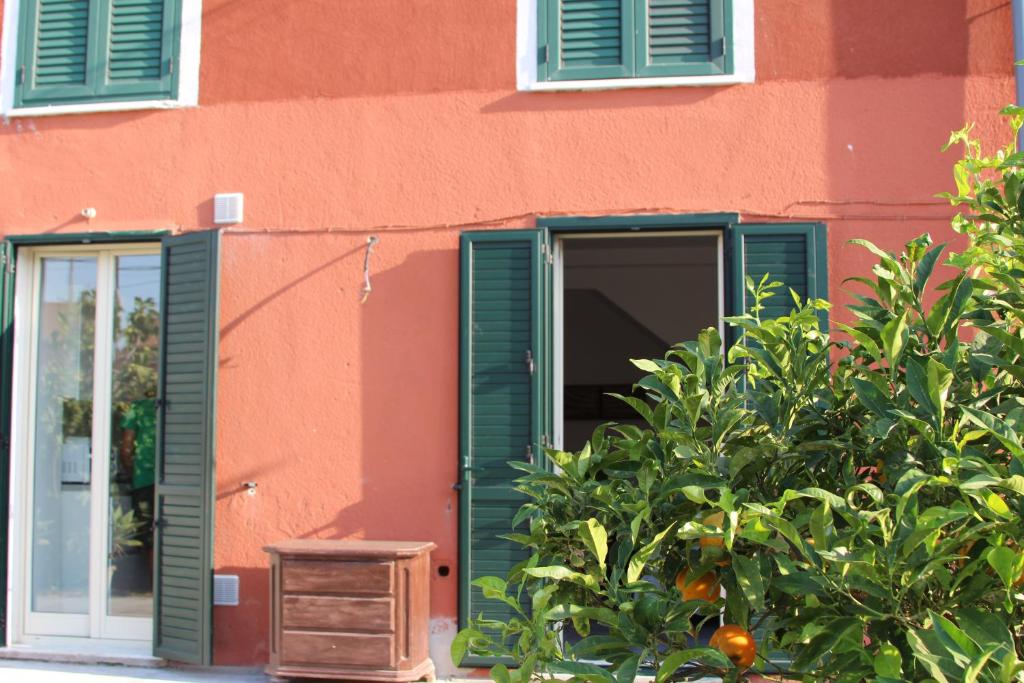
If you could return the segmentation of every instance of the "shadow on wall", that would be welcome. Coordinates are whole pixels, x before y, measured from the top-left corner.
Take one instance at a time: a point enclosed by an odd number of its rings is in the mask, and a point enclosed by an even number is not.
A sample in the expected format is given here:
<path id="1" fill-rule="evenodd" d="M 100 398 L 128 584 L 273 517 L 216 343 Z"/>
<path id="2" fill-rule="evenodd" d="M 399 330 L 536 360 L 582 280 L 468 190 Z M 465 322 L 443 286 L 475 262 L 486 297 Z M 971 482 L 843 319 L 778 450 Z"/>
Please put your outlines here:
<path id="1" fill-rule="evenodd" d="M 270 591 L 269 567 L 250 567 L 226 566 L 217 568 L 216 573 L 220 575 L 238 575 L 240 588 L 238 606 L 213 606 L 215 630 L 214 656 L 217 657 L 218 644 L 230 644 L 236 647 L 238 643 L 244 642 L 254 655 L 260 658 L 260 662 L 264 661 L 269 651 L 269 628 L 254 630 L 248 621 L 234 618 L 239 610 L 260 614 L 269 614 L 268 598 Z M 222 612 L 228 618 L 219 618 Z"/>
<path id="2" fill-rule="evenodd" d="M 321 527 L 307 530 L 304 537 L 434 541 L 438 547 L 431 555 L 431 618 L 454 618 L 456 609 L 458 494 L 452 487 L 458 477 L 458 249 L 415 251 L 418 241 L 406 236 L 384 234 L 370 259 L 372 292 L 361 308 L 361 398 L 362 448 L 359 454 L 363 490 L 359 502 L 340 508 L 335 517 Z M 411 254 L 395 266 L 378 270 L 388 259 L 387 249 L 408 244 Z"/>
<path id="3" fill-rule="evenodd" d="M 203 0 L 202 103 L 349 97 L 465 90 L 507 89 L 514 86 L 515 22 L 516 0 L 343 0 L 306 0 L 297 3 L 277 0 Z"/>
<path id="4" fill-rule="evenodd" d="M 832 54 L 825 57 L 832 60 L 837 78 L 828 84 L 826 105 L 826 152 L 822 162 L 829 175 L 826 191 L 830 206 L 803 206 L 800 211 L 809 215 L 839 215 L 847 218 L 828 220 L 831 297 L 837 307 L 849 302 L 848 287 L 841 284 L 845 278 L 870 272 L 873 261 L 866 250 L 847 243 L 852 238 L 866 238 L 889 250 L 899 250 L 906 241 L 923 230 L 922 222 L 940 220 L 949 213 L 948 204 L 932 196 L 947 187 L 952 156 L 939 152 L 951 131 L 963 126 L 970 28 L 967 0 L 945 0 L 941 2 L 893 2 L 889 0 L 833 1 L 829 4 Z"/>

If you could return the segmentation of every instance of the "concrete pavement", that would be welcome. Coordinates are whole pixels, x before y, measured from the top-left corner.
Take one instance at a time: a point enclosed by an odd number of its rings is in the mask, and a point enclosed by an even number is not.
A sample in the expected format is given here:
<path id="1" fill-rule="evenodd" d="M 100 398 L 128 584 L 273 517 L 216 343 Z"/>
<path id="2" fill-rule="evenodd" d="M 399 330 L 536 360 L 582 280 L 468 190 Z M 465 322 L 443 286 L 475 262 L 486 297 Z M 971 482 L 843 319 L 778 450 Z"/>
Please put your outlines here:
<path id="1" fill-rule="evenodd" d="M 148 668 L 124 666 L 54 663 L 33 661 L 0 660 L 0 683 L 128 683 L 156 681 L 164 681 L 182 683 L 198 682 L 205 683 L 265 683 L 270 679 L 259 669 L 250 669 L 226 667 L 202 668 Z"/>

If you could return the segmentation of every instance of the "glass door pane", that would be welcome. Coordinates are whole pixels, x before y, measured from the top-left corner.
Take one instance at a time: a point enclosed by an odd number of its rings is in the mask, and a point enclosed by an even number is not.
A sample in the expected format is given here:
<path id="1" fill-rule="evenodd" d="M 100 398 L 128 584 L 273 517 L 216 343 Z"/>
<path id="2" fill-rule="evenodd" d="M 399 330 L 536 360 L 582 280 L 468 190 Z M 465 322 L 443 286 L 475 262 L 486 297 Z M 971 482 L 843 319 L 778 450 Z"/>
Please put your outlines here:
<path id="1" fill-rule="evenodd" d="M 160 314 L 160 254 L 116 255 L 114 262 L 113 330 L 110 419 L 111 437 L 107 553 L 108 586 L 106 612 L 108 616 L 152 618 L 152 582 L 154 486 L 156 431 L 156 407 Z"/>
<path id="2" fill-rule="evenodd" d="M 32 460 L 31 561 L 30 605 L 33 612 L 68 614 L 87 614 L 89 610 L 89 582 L 92 430 L 97 270 L 96 257 L 50 257 L 41 259 L 34 386 L 35 393 Z"/>

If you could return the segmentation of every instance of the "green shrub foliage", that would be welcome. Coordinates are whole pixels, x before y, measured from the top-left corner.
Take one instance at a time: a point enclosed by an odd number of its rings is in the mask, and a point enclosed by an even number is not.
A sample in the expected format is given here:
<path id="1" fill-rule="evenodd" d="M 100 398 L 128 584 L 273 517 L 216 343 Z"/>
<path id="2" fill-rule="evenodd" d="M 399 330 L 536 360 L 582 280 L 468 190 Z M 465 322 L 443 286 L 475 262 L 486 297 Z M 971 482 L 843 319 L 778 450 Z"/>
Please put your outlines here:
<path id="1" fill-rule="evenodd" d="M 759 646 L 754 670 L 806 681 L 1024 681 L 1024 443 L 1019 433 L 1024 422 L 1024 155 L 1012 145 L 986 157 L 967 127 L 950 137 L 967 151 L 955 167 L 956 194 L 943 195 L 962 211 L 952 223 L 968 247 L 955 255 L 925 235 L 910 242 L 898 256 L 859 240 L 878 260 L 871 277 L 855 278 L 856 300 L 831 337 L 819 330 L 819 312 L 827 302 L 794 300 L 792 314 L 769 321 L 758 317 L 768 296 L 792 296 L 767 281 L 747 283 L 756 303 L 747 314 L 727 320 L 743 333 L 723 364 L 723 344 L 714 328 L 672 348 L 662 360 L 633 361 L 646 375 L 639 383 L 649 400 L 624 397 L 646 426 L 606 424 L 579 453 L 547 451 L 551 467 L 514 463 L 523 473 L 517 487 L 529 497 L 516 522 L 529 522 L 510 538 L 533 551 L 509 576 L 477 580 L 487 597 L 508 603 L 519 615 L 506 623 L 477 619 L 457 636 L 451 652 L 457 663 L 468 653 L 506 658 L 490 671 L 494 681 L 520 683 L 557 674 L 576 680 L 627 683 L 648 667 L 659 682 L 712 675 L 735 681 L 743 674 L 720 651 L 700 644 L 699 626 L 720 619 L 754 632 Z M 725 595 L 716 601 L 684 600 L 675 585 L 678 573 L 718 575 Z M 1015 137 L 1024 110 L 1006 110 Z M 570 624 L 582 638 L 573 642 L 561 636 Z"/>

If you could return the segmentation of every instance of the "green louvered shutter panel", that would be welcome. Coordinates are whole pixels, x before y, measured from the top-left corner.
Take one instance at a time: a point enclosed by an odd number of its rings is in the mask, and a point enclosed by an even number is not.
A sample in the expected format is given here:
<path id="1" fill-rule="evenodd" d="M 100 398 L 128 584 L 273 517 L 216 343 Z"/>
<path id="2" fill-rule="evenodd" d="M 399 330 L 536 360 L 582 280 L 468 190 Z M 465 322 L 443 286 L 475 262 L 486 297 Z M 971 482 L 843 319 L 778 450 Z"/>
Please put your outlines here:
<path id="1" fill-rule="evenodd" d="M 95 37 L 100 18 L 96 3 L 89 0 L 23 0 L 20 8 L 21 18 L 19 29 L 19 59 L 16 94 L 17 106 L 31 106 L 56 102 L 81 101 L 94 96 L 96 83 L 93 55 L 96 46 Z"/>
<path id="2" fill-rule="evenodd" d="M 167 238 L 163 241 L 162 280 L 162 326 L 156 495 L 154 654 L 167 659 L 206 665 L 211 662 L 212 553 L 214 474 L 215 383 L 217 363 L 218 311 L 219 232 L 208 231 Z"/>
<path id="3" fill-rule="evenodd" d="M 710 75 L 732 73 L 730 51 L 727 47 L 731 37 L 731 0 L 634 0 L 637 17 L 637 75 L 641 77 Z"/>
<path id="4" fill-rule="evenodd" d="M 9 502 L 10 462 L 13 350 L 14 261 L 15 251 L 10 241 L 4 240 L 0 245 L 0 586 L 7 586 L 7 577 L 9 540 L 7 536 Z M 0 591 L 0 642 L 6 642 L 7 632 L 7 591 Z"/>
<path id="5" fill-rule="evenodd" d="M 177 76 L 174 69 L 180 33 L 181 0 L 23 0 L 19 31 L 19 61 L 17 73 L 16 106 L 22 107 L 142 99 L 168 99 L 176 96 Z"/>
<path id="6" fill-rule="evenodd" d="M 824 224 L 743 224 L 732 227 L 732 283 L 733 309 L 736 314 L 749 310 L 751 298 L 744 285 L 746 276 L 758 283 L 765 274 L 769 274 L 769 281 L 777 281 L 783 284 L 766 303 L 766 309 L 761 312 L 762 317 L 773 318 L 788 314 L 794 306 L 789 290 L 795 291 L 801 298 L 828 298 L 827 256 L 826 230 Z M 827 328 L 827 318 L 823 317 L 823 323 Z"/>
<path id="7" fill-rule="evenodd" d="M 109 97 L 174 98 L 174 65 L 176 49 L 176 38 L 180 33 L 180 0 L 104 0 L 110 4 L 108 31 L 104 41 L 106 57 L 104 79 L 100 87 L 100 94 Z"/>
<path id="8" fill-rule="evenodd" d="M 541 80 L 569 80 L 631 77 L 634 72 L 634 21 L 633 0 L 541 0 L 538 37 L 542 53 L 537 77 Z"/>
<path id="9" fill-rule="evenodd" d="M 547 387 L 547 342 L 545 333 L 546 295 L 546 260 L 541 253 L 545 232 L 537 230 L 464 232 L 461 245 L 460 424 L 461 489 L 460 500 L 460 624 L 482 613 L 489 618 L 508 619 L 512 610 L 497 602 L 485 599 L 471 581 L 484 576 L 506 576 L 511 567 L 529 555 L 522 546 L 498 537 L 512 532 L 512 519 L 526 498 L 514 490 L 514 481 L 521 473 L 508 465 L 509 461 L 534 459 L 539 464 L 542 435 L 546 429 L 548 404 L 543 394 Z"/>

